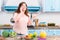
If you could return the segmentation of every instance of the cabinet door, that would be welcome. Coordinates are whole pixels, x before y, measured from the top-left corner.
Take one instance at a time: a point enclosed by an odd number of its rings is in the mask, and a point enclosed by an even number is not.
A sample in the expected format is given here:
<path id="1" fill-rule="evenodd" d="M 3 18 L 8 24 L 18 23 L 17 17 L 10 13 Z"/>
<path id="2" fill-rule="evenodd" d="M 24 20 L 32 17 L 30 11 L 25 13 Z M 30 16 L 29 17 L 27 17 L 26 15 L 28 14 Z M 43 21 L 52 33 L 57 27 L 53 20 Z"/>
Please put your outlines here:
<path id="1" fill-rule="evenodd" d="M 60 12 L 60 0 L 55 0 L 54 5 L 55 10 L 53 11 L 57 12 Z"/>
<path id="2" fill-rule="evenodd" d="M 60 12 L 60 0 L 43 0 L 43 4 L 42 2 L 43 6 L 43 12 Z"/>
<path id="3" fill-rule="evenodd" d="M 0 10 L 1 12 L 3 0 L 0 0 Z"/>
<path id="4" fill-rule="evenodd" d="M 60 33 L 60 29 L 56 29 L 58 30 L 54 30 L 55 35 L 58 35 L 59 37 Z"/>

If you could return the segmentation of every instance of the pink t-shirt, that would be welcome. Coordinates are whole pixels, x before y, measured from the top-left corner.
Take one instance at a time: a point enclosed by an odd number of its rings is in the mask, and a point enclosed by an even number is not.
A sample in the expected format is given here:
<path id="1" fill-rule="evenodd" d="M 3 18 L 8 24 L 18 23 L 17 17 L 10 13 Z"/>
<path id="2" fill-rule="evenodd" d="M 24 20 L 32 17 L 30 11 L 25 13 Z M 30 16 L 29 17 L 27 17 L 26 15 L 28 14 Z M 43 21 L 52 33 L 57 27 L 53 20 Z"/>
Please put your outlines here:
<path id="1" fill-rule="evenodd" d="M 24 16 L 21 12 L 20 14 L 15 13 L 13 18 L 15 22 L 13 28 L 13 29 L 16 33 L 21 34 L 19 33 L 26 35 L 28 34 L 28 31 L 27 24 L 29 20 L 29 17 L 24 14 Z M 18 23 L 17 21 L 18 19 Z"/>

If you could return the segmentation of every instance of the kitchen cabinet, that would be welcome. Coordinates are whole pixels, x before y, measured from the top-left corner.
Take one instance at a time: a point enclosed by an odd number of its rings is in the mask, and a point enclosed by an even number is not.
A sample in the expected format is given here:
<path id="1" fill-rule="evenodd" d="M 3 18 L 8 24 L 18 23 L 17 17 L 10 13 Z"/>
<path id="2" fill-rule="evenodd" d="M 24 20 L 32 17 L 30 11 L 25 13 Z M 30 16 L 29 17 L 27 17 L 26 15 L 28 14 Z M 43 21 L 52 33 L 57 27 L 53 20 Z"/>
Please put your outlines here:
<path id="1" fill-rule="evenodd" d="M 29 12 L 33 12 L 40 11 L 40 9 L 41 9 L 38 1 L 36 0 L 7 0 L 4 6 L 4 9 L 7 11 L 15 11 L 18 7 L 19 3 L 23 2 L 27 2 L 26 3 L 28 7 L 27 8 Z"/>
<path id="2" fill-rule="evenodd" d="M 0 11 L 2 11 L 2 5 L 3 7 L 2 3 L 3 5 L 3 0 L 0 0 Z"/>
<path id="3" fill-rule="evenodd" d="M 43 0 L 42 5 L 43 3 L 43 12 L 60 12 L 60 0 Z"/>

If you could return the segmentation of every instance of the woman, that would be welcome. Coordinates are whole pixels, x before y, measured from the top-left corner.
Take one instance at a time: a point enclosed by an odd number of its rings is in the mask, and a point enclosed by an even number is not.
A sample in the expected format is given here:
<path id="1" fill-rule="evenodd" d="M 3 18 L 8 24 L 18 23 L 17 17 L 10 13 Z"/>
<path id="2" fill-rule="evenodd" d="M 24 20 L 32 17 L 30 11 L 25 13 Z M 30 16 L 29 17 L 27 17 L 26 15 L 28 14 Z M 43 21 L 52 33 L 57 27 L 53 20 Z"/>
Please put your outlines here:
<path id="1" fill-rule="evenodd" d="M 14 17 L 13 18 L 15 22 L 14 25 L 13 29 L 17 34 L 21 34 L 26 35 L 28 34 L 28 30 L 27 25 L 30 25 L 31 23 L 31 21 L 28 14 L 27 5 L 25 2 L 21 2 L 18 7 L 17 11 L 14 13 Z"/>

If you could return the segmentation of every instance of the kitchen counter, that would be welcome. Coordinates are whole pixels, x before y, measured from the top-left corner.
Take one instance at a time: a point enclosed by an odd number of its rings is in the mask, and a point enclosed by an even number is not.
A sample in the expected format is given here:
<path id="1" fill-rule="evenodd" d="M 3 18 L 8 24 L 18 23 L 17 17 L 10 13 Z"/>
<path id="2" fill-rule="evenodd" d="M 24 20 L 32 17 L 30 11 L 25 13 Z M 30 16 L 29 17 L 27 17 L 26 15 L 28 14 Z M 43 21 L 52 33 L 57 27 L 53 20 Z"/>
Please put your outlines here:
<path id="1" fill-rule="evenodd" d="M 60 26 L 47 26 L 45 27 L 40 27 L 36 28 L 35 26 L 35 29 L 60 29 Z"/>
<path id="2" fill-rule="evenodd" d="M 42 27 L 38 27 L 30 26 L 32 27 L 28 27 L 28 29 L 60 29 L 60 26 L 50 26 Z M 0 29 L 12 29 L 14 27 L 12 26 L 0 26 Z"/>
<path id="3" fill-rule="evenodd" d="M 37 32 L 38 34 L 40 34 L 41 30 L 44 30 L 47 33 L 48 36 L 47 39 L 50 40 L 50 38 L 52 39 L 54 39 L 54 37 L 57 37 L 52 35 L 60 35 L 60 27 L 59 26 L 56 26 L 54 27 L 54 26 L 48 27 L 47 25 L 46 27 L 39 27 L 37 28 L 35 27 L 33 28 L 33 27 L 30 28 L 30 27 L 28 28 L 29 30 L 28 30 L 28 33 L 34 33 L 34 32 Z M 2 32 L 2 30 L 4 30 L 7 29 L 10 32 L 10 31 L 14 31 L 12 29 L 13 26 L 0 26 L 0 32 Z M 58 37 L 56 39 L 58 38 L 59 39 Z M 1 30 L 1 29 L 3 29 Z M 1 33 L 0 33 L 1 34 Z M 50 37 L 49 37 L 50 36 Z M 59 36 L 60 37 L 60 36 Z M 49 37 L 49 38 L 48 37 Z M 52 37 L 53 37 L 53 38 Z"/>
<path id="4" fill-rule="evenodd" d="M 12 29 L 13 26 L 0 26 L 0 29 Z"/>

